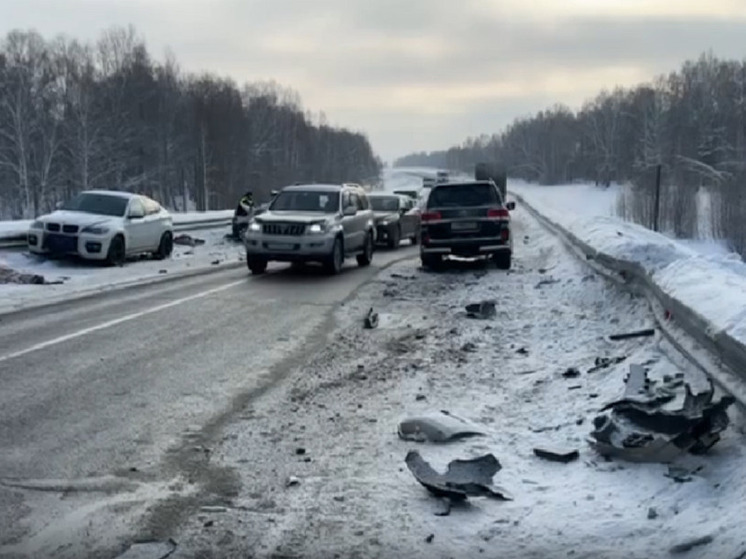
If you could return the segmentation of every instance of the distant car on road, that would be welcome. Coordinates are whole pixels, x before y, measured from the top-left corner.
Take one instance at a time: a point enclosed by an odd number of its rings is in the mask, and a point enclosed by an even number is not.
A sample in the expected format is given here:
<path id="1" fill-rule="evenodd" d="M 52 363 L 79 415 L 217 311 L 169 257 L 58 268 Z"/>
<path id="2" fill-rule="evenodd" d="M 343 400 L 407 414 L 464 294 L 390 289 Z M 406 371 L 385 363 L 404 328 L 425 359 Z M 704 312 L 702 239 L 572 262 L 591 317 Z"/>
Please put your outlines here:
<path id="1" fill-rule="evenodd" d="M 435 181 L 436 185 L 448 183 L 449 181 L 449 173 L 446 171 L 437 171 Z"/>
<path id="2" fill-rule="evenodd" d="M 377 232 L 377 243 L 386 244 L 391 248 L 397 248 L 402 239 L 410 239 L 414 245 L 419 242 L 420 224 L 420 213 L 415 198 L 409 196 L 380 193 L 374 193 L 368 195 L 374 213 Z"/>
<path id="3" fill-rule="evenodd" d="M 355 256 L 360 267 L 371 264 L 376 237 L 374 214 L 365 190 L 356 185 L 310 184 L 288 186 L 280 191 L 265 212 L 255 218 L 249 223 L 244 239 L 247 257 L 247 265 L 253 274 L 263 274 L 269 261 L 296 262 L 320 262 L 329 273 L 335 274 L 341 271 L 345 257 Z"/>
<path id="4" fill-rule="evenodd" d="M 466 257 L 487 256 L 493 259 L 499 269 L 507 269 L 511 267 L 513 243 L 511 232 L 511 220 L 509 211 L 515 208 L 514 202 L 504 202 L 497 186 L 491 181 L 473 181 L 438 185 L 431 190 L 422 217 L 420 257 L 424 268 L 436 268 L 441 264 L 444 257 L 450 255 Z"/>
<path id="5" fill-rule="evenodd" d="M 110 265 L 122 265 L 128 256 L 150 252 L 159 259 L 169 258 L 173 249 L 173 222 L 171 214 L 157 202 L 146 196 L 126 192 L 105 190 L 91 190 L 82 192 L 60 205 L 59 209 L 49 214 L 40 216 L 31 224 L 28 234 L 28 247 L 31 253 L 55 256 L 75 255 L 87 259 L 104 261 Z"/>

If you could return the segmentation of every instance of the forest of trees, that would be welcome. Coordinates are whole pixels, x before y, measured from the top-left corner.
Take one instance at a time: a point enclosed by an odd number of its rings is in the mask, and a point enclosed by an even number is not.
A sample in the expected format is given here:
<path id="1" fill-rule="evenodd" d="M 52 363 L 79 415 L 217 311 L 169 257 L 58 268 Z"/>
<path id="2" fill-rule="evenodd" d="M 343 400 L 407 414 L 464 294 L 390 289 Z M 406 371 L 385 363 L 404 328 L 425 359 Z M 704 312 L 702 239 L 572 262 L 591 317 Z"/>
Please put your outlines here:
<path id="1" fill-rule="evenodd" d="M 29 218 L 49 210 L 56 202 L 84 189 L 97 188 L 137 191 L 152 196 L 174 210 L 185 210 L 185 200 L 194 200 L 198 209 L 231 208 L 245 191 L 252 188 L 256 199 L 266 199 L 271 189 L 298 181 L 371 182 L 378 179 L 382 165 L 363 134 L 327 125 L 323 113 L 317 117 L 303 111 L 297 94 L 274 83 L 253 83 L 239 86 L 229 79 L 208 75 L 184 75 L 171 56 L 161 64 L 151 58 L 144 42 L 132 28 L 111 28 L 93 45 L 62 37 L 46 40 L 34 31 L 11 31 L 0 43 L 0 219 Z"/>
<path id="2" fill-rule="evenodd" d="M 472 172 L 476 161 L 496 160 L 506 164 L 510 176 L 546 184 L 556 184 L 577 181 L 593 181 L 603 186 L 616 181 L 631 185 L 621 207 L 624 216 L 647 226 L 652 226 L 656 167 L 661 164 L 662 180 L 660 213 L 661 229 L 681 237 L 700 237 L 696 200 L 699 192 L 705 192 L 711 201 L 709 218 L 716 237 L 726 239 L 742 255 L 746 255 L 746 61 L 721 60 L 708 53 L 696 60 L 684 63 L 680 70 L 638 87 L 602 92 L 575 112 L 564 106 L 556 106 L 530 117 L 517 119 L 501 133 L 466 140 L 463 144 L 443 151 L 411 154 L 396 161 L 395 166 L 435 166 Z"/>

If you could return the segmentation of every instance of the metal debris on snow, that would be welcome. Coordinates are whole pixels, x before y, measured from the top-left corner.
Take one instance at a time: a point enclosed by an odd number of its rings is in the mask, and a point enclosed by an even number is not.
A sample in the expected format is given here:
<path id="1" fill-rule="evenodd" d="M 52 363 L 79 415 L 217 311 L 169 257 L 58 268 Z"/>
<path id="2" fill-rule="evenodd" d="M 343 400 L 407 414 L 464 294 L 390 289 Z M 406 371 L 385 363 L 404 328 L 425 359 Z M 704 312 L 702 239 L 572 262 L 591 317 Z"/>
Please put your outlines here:
<path id="1" fill-rule="evenodd" d="M 682 377 L 670 377 L 659 386 L 647 377 L 647 370 L 639 365 L 631 365 L 626 381 L 625 395 L 619 400 L 607 404 L 601 411 L 607 411 L 594 419 L 594 428 L 588 441 L 601 455 L 621 458 L 636 462 L 670 462 L 683 453 L 703 454 L 719 441 L 721 432 L 730 424 L 726 409 L 735 402 L 735 398 L 727 394 L 714 402 L 714 386 L 710 380 L 707 390 L 694 395 L 689 384 L 683 381 Z"/>
<path id="2" fill-rule="evenodd" d="M 410 450 L 406 456 L 405 461 L 410 471 L 420 484 L 424 486 L 434 496 L 453 501 L 464 501 L 470 496 L 482 496 L 505 500 L 512 500 L 511 496 L 502 489 L 493 485 L 492 477 L 502 468 L 495 455 L 489 454 L 468 460 L 457 459 L 450 462 L 444 474 L 437 472 L 422 457 L 417 450 Z"/>
<path id="3" fill-rule="evenodd" d="M 647 337 L 654 336 L 656 330 L 652 329 L 646 329 L 624 333 L 619 334 L 615 334 L 608 336 L 610 340 L 614 341 L 618 341 L 623 340 L 640 337 Z"/>
<path id="4" fill-rule="evenodd" d="M 598 357 L 595 359 L 594 366 L 588 370 L 589 375 L 590 374 L 609 367 L 613 365 L 621 363 L 626 360 L 627 356 L 620 356 L 611 358 L 605 357 Z"/>
<path id="5" fill-rule="evenodd" d="M 172 554 L 176 550 L 177 544 L 172 538 L 166 541 L 139 542 L 132 545 L 123 553 L 116 557 L 116 559 L 164 559 Z"/>
<path id="6" fill-rule="evenodd" d="M 568 463 L 579 458 L 579 451 L 576 449 L 560 449 L 540 447 L 537 447 L 533 449 L 535 455 L 546 460 L 563 463 Z"/>
<path id="7" fill-rule="evenodd" d="M 496 305 L 495 301 L 490 300 L 486 300 L 481 302 L 466 305 L 465 309 L 469 318 L 482 319 L 488 319 L 496 316 Z"/>
<path id="8" fill-rule="evenodd" d="M 400 422 L 398 426 L 398 435 L 401 439 L 419 442 L 428 442 L 443 443 L 473 436 L 480 436 L 485 434 L 466 421 L 456 417 L 445 411 L 441 411 L 440 414 L 406 419 Z"/>
<path id="9" fill-rule="evenodd" d="M 364 324 L 365 328 L 369 329 L 373 329 L 377 327 L 379 322 L 379 315 L 375 312 L 373 308 L 371 307 L 366 315 L 364 320 Z"/>
<path id="10" fill-rule="evenodd" d="M 712 535 L 707 535 L 679 544 L 675 545 L 669 550 L 673 554 L 684 553 L 689 551 L 696 547 L 707 544 L 711 543 L 715 540 Z"/>
<path id="11" fill-rule="evenodd" d="M 194 247 L 200 245 L 204 245 L 206 241 L 202 239 L 193 237 L 187 234 L 181 234 L 173 237 L 173 244 Z"/>

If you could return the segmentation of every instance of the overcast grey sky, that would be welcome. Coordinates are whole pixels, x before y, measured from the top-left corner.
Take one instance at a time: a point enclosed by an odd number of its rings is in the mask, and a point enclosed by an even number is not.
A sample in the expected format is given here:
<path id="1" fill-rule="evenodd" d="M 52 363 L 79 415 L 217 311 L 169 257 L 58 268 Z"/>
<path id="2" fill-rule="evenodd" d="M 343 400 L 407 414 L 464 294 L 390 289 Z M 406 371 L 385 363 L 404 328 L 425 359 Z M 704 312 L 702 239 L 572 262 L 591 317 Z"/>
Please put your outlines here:
<path id="1" fill-rule="evenodd" d="M 95 40 L 108 26 L 132 24 L 145 39 L 153 56 L 160 59 L 168 46 L 185 71 L 208 71 L 229 76 L 239 82 L 273 79 L 298 91 L 307 109 L 325 112 L 330 123 L 366 132 L 376 151 L 387 161 L 411 151 L 446 148 L 476 134 L 497 132 L 515 118 L 560 102 L 575 108 L 604 87 L 635 84 L 678 68 L 682 62 L 710 49 L 719 57 L 746 59 L 746 0 L 0 0 L 0 32 L 34 28 L 48 38 L 61 33 L 84 40 Z"/>

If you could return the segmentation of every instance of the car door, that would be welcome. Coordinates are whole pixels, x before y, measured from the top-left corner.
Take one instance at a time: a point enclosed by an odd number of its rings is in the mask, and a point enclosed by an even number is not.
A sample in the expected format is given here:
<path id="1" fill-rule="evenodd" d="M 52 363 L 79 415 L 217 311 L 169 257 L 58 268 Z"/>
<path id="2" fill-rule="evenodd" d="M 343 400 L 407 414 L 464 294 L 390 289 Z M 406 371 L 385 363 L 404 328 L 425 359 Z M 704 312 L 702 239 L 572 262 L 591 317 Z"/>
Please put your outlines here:
<path id="1" fill-rule="evenodd" d="M 148 234 L 148 224 L 146 220 L 146 212 L 144 202 L 138 197 L 133 197 L 130 201 L 125 222 L 125 228 L 127 235 L 126 244 L 127 252 L 130 253 L 142 251 L 147 248 Z"/>
<path id="2" fill-rule="evenodd" d="M 355 238 L 355 244 L 356 250 L 363 249 L 365 242 L 366 229 L 370 218 L 369 212 L 366 211 L 366 204 L 362 197 L 358 193 L 352 192 L 351 197 L 357 211 L 354 222 Z"/>
<path id="3" fill-rule="evenodd" d="M 160 238 L 164 227 L 160 204 L 154 200 L 147 197 L 141 197 L 145 208 L 145 233 L 144 246 L 148 249 L 156 250 L 160 243 Z"/>
<path id="4" fill-rule="evenodd" d="M 408 197 L 406 198 L 403 197 L 399 199 L 399 212 L 402 231 L 402 237 L 407 238 L 413 236 L 415 232 L 414 223 L 415 225 L 414 206 L 414 200 Z"/>
<path id="5" fill-rule="evenodd" d="M 342 225 L 344 234 L 345 248 L 346 252 L 357 250 L 356 242 L 357 242 L 355 233 L 357 213 L 354 215 L 347 215 L 349 207 L 357 207 L 354 201 L 352 200 L 351 191 L 347 190 L 343 190 L 341 194 L 342 200 L 342 210 L 343 214 L 342 219 Z"/>

